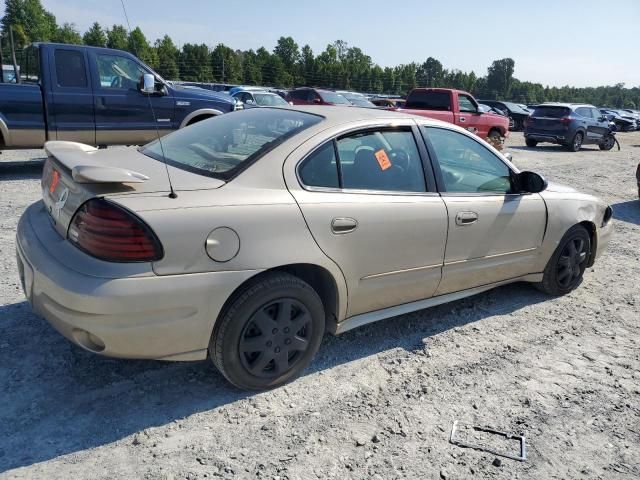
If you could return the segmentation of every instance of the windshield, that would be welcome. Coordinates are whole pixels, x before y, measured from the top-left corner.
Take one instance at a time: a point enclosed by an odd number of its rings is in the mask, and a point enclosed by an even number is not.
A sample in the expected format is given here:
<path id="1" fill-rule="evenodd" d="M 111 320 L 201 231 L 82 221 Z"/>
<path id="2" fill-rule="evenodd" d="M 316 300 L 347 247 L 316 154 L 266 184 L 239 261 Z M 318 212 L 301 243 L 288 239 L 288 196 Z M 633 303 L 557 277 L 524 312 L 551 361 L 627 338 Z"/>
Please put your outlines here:
<path id="1" fill-rule="evenodd" d="M 326 91 L 318 91 L 319 95 L 322 97 L 323 101 L 330 103 L 346 105 L 351 105 L 351 103 L 343 96 L 334 92 Z"/>
<path id="2" fill-rule="evenodd" d="M 261 106 L 285 106 L 289 104 L 283 98 L 276 94 L 256 93 L 253 95 L 255 99 L 257 104 Z"/>
<path id="3" fill-rule="evenodd" d="M 363 95 L 359 93 L 353 92 L 344 92 L 340 91 L 335 93 L 337 93 L 348 99 L 353 105 L 364 107 L 374 107 L 376 106 Z"/>
<path id="4" fill-rule="evenodd" d="M 226 179 L 232 178 L 236 172 L 244 168 L 287 139 L 321 121 L 323 117 L 316 115 L 285 109 L 257 108 L 218 116 L 177 131 L 164 137 L 161 144 L 156 140 L 140 148 L 141 153 L 163 162 L 163 150 L 167 164 L 203 175 Z"/>

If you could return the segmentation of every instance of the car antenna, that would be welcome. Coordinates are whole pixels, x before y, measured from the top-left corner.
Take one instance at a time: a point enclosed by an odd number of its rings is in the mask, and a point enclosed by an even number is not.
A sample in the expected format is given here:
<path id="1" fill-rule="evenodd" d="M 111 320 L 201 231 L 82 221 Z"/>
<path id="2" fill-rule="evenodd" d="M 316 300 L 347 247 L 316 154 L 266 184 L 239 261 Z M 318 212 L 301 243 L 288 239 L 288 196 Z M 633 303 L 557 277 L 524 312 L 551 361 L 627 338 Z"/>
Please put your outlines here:
<path id="1" fill-rule="evenodd" d="M 170 189 L 169 198 L 176 199 L 177 195 L 173 187 L 167 163 L 162 141 L 157 122 L 157 119 L 152 105 L 151 98 L 151 94 L 145 91 L 154 122 L 155 130 L 156 130 L 157 140 L 160 146 L 163 164 L 164 164 Z M 130 39 L 131 37 L 131 29 L 125 5 L 123 0 L 121 2 L 128 28 L 129 34 Z M 134 52 L 138 58 L 137 50 L 135 41 L 132 41 Z"/>

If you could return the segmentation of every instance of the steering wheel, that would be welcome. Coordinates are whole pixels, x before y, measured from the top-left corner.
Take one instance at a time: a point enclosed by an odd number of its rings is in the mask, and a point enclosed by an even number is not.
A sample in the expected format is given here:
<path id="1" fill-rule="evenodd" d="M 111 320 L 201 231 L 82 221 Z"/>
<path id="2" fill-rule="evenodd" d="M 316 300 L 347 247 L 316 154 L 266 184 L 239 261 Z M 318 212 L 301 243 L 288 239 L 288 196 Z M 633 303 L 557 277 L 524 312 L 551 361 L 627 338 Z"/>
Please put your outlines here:
<path id="1" fill-rule="evenodd" d="M 409 169 L 409 157 L 405 151 L 401 150 L 397 150 L 391 153 L 391 160 L 393 165 L 399 167 L 403 172 Z"/>
<path id="2" fill-rule="evenodd" d="M 122 86 L 122 77 L 121 77 L 118 75 L 114 77 L 111 82 L 111 88 L 121 88 Z"/>

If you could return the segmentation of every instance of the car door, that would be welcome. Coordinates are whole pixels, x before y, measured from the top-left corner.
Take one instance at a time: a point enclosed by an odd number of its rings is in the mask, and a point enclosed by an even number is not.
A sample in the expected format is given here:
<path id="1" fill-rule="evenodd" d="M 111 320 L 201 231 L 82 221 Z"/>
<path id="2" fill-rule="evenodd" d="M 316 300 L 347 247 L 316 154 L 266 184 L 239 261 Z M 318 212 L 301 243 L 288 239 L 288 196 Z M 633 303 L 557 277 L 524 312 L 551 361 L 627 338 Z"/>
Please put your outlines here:
<path id="1" fill-rule="evenodd" d="M 83 48 L 70 45 L 53 48 L 49 50 L 49 64 L 54 66 L 51 72 L 52 81 L 47 103 L 51 109 L 50 116 L 56 124 L 48 127 L 51 131 L 55 130 L 56 139 L 72 141 L 95 145 L 95 125 L 93 95 L 86 52 Z"/>
<path id="2" fill-rule="evenodd" d="M 607 118 L 596 108 L 590 108 L 591 114 L 594 120 L 594 124 L 593 128 L 595 137 L 597 142 L 600 142 L 609 132 L 609 122 Z"/>
<path id="3" fill-rule="evenodd" d="M 174 98 L 159 84 L 157 93 L 150 95 L 140 92 L 138 85 L 141 76 L 151 72 L 133 59 L 117 53 L 97 51 L 92 53 L 92 64 L 95 75 L 94 85 L 95 97 L 96 141 L 98 145 L 123 144 L 143 144 L 157 137 L 158 132 L 163 135 L 178 127 L 174 124 Z"/>
<path id="4" fill-rule="evenodd" d="M 515 278 L 532 273 L 545 230 L 546 222 L 546 205 L 539 194 L 522 194 L 517 192 L 514 183 L 514 172 L 509 165 L 482 142 L 474 137 L 451 129 L 425 126 L 421 130 L 429 146 L 439 189 L 448 211 L 448 236 L 444 261 L 442 280 L 436 294 L 444 294 Z"/>
<path id="5" fill-rule="evenodd" d="M 288 158 L 285 170 L 287 185 L 297 202 L 315 240 L 324 253 L 335 262 L 344 274 L 348 291 L 347 315 L 352 316 L 430 297 L 434 294 L 440 280 L 447 230 L 447 216 L 444 202 L 436 192 L 433 175 L 425 177 L 423 165 L 424 146 L 416 142 L 417 130 L 410 120 L 404 120 L 392 127 L 363 128 L 345 134 L 336 129 L 319 146 L 316 138 L 307 142 Z"/>
<path id="6" fill-rule="evenodd" d="M 472 98 L 468 95 L 462 94 L 458 94 L 458 112 L 455 113 L 455 124 L 456 124 L 466 129 L 472 133 L 486 136 L 488 130 L 485 124 L 483 126 L 483 118 L 478 109 L 478 106 Z"/>
<path id="7" fill-rule="evenodd" d="M 592 116 L 591 108 L 585 107 L 580 107 L 575 110 L 580 127 L 584 128 L 585 134 L 584 143 L 597 143 L 603 137 L 598 128 L 598 120 Z"/>

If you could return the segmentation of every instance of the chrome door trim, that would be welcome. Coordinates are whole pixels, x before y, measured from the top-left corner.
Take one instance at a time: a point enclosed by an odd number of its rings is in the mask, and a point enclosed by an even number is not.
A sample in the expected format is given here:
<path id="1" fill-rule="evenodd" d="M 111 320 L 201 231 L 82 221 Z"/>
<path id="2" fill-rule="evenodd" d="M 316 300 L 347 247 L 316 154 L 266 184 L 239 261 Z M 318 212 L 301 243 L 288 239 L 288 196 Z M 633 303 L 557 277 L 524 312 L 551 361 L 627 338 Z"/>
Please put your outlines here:
<path id="1" fill-rule="evenodd" d="M 471 258 L 460 260 L 453 261 L 444 263 L 444 267 L 454 265 L 461 264 L 481 259 L 482 260 L 503 257 L 512 255 L 516 255 L 520 254 L 534 251 L 538 249 L 538 247 L 529 248 L 515 251 L 503 253 Z"/>
<path id="2" fill-rule="evenodd" d="M 425 270 L 429 270 L 435 268 L 440 268 L 444 265 L 440 263 L 431 265 L 417 267 L 392 271 L 368 275 L 361 278 L 360 281 L 366 280 L 389 276 L 398 274 L 402 274 L 412 272 Z"/>

